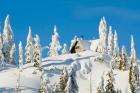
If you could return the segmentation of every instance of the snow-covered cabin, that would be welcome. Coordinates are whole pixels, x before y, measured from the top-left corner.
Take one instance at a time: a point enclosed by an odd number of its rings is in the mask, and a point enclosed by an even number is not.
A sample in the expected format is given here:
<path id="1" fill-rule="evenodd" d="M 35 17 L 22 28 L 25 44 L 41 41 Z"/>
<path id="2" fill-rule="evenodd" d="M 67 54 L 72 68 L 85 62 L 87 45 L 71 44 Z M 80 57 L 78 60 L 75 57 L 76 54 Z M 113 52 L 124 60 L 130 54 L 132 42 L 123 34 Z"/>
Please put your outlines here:
<path id="1" fill-rule="evenodd" d="M 76 40 L 73 44 L 71 50 L 70 48 L 70 53 L 76 53 L 88 50 L 93 50 L 91 51 L 97 52 L 99 47 L 99 39 L 95 39 L 97 40 Z"/>
<path id="2" fill-rule="evenodd" d="M 90 48 L 91 42 L 90 42 L 86 40 L 76 40 L 73 44 L 71 49 L 70 52 L 72 53 L 76 53 L 88 50 L 90 50 Z"/>

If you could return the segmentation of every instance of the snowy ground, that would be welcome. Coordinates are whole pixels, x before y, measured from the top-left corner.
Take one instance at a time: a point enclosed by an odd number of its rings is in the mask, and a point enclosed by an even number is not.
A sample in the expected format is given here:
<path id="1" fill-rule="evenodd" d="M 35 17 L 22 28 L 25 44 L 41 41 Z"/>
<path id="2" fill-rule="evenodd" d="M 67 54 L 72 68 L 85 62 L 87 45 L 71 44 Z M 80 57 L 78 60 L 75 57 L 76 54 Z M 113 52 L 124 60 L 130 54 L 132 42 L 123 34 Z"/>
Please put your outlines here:
<path id="1" fill-rule="evenodd" d="M 71 64 L 76 64 L 77 74 L 77 82 L 79 86 L 79 93 L 90 93 L 90 85 L 91 85 L 92 93 L 96 93 L 96 90 L 98 85 L 101 80 L 101 76 L 103 75 L 105 79 L 106 75 L 106 73 L 110 70 L 108 62 L 110 61 L 110 57 L 107 55 L 103 55 L 105 63 L 100 62 L 96 62 L 95 59 L 100 56 L 102 56 L 99 54 L 91 51 L 87 51 L 76 54 L 72 54 L 62 55 L 54 57 L 51 57 L 43 59 L 43 66 L 47 74 L 48 74 L 49 84 L 48 84 L 50 88 L 52 88 L 51 86 L 56 83 L 59 82 L 60 73 L 62 72 L 63 66 L 65 66 L 69 68 Z M 33 64 L 32 63 L 30 64 L 25 64 L 23 68 L 24 68 L 22 72 L 21 73 L 21 80 L 20 78 L 22 93 L 37 93 L 40 85 L 40 80 L 39 75 L 33 74 L 34 70 Z M 16 85 L 17 75 L 17 68 L 13 66 L 8 65 L 6 69 L 5 70 L 1 70 L 0 75 L 0 93 L 4 92 L 2 91 L 6 91 L 9 93 L 15 93 L 13 92 Z M 129 90 L 128 75 L 128 71 L 124 71 L 114 70 L 115 78 L 115 88 L 118 89 L 122 90 L 122 93 L 129 93 L 128 90 Z M 56 69 L 55 71 L 51 71 L 48 69 L 52 66 L 56 67 Z M 91 83 L 90 82 L 91 80 Z"/>

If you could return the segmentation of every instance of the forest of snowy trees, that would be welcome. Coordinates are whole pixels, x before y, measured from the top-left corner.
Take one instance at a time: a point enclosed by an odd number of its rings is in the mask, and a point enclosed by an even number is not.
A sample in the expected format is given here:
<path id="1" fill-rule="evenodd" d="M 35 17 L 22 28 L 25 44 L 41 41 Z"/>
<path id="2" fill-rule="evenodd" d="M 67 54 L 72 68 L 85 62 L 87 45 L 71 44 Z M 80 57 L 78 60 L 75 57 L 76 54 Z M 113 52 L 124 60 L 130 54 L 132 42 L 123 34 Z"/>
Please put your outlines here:
<path id="1" fill-rule="evenodd" d="M 40 43 L 40 40 L 39 35 L 36 34 L 35 37 L 32 37 L 32 31 L 30 25 L 29 28 L 29 32 L 28 34 L 25 49 L 22 45 L 22 42 L 20 41 L 17 50 L 14 40 L 14 36 L 11 25 L 10 24 L 10 20 L 9 15 L 8 15 L 5 20 L 3 32 L 2 35 L 0 32 L 0 65 L 3 70 L 6 66 L 6 64 L 11 64 L 16 65 L 18 62 L 17 73 L 17 80 L 15 89 L 15 93 L 21 93 L 20 86 L 20 73 L 22 73 L 24 64 L 28 64 L 33 63 L 34 69 L 35 67 L 33 74 L 39 74 L 40 76 L 40 87 L 38 91 L 38 93 L 79 93 L 79 88 L 78 84 L 76 80 L 76 67 L 72 64 L 69 68 L 71 69 L 68 69 L 64 66 L 62 71 L 60 75 L 60 79 L 59 83 L 53 86 L 53 90 L 48 87 L 48 82 L 49 82 L 47 74 L 46 74 L 42 64 L 42 47 Z M 137 93 L 137 88 L 139 85 L 139 71 L 138 67 L 137 58 L 135 47 L 134 38 L 132 34 L 131 39 L 131 49 L 130 58 L 128 55 L 125 46 L 122 46 L 122 49 L 119 49 L 118 38 L 117 30 L 113 31 L 112 26 L 109 26 L 109 31 L 107 31 L 107 24 L 105 18 L 106 17 L 102 17 L 100 22 L 99 25 L 99 41 L 98 45 L 97 50 L 96 52 L 100 54 L 108 54 L 111 60 L 109 63 L 110 70 L 106 75 L 107 78 L 104 78 L 104 74 L 101 78 L 101 82 L 98 84 L 97 93 L 122 93 L 121 90 L 115 89 L 114 85 L 115 81 L 113 70 L 116 69 L 120 71 L 129 71 L 128 75 L 129 79 L 130 89 L 131 93 Z M 55 24 L 54 29 L 54 30 L 48 50 L 48 57 L 54 57 L 54 56 L 70 54 L 70 50 L 73 46 L 74 42 L 78 40 L 76 36 L 71 42 L 71 45 L 69 49 L 66 43 L 64 43 L 62 47 L 60 40 L 59 41 L 60 37 L 58 33 L 58 29 L 56 25 Z M 18 51 L 18 61 L 16 61 L 16 51 Z M 104 62 L 104 58 L 100 58 L 103 59 L 100 61 Z"/>

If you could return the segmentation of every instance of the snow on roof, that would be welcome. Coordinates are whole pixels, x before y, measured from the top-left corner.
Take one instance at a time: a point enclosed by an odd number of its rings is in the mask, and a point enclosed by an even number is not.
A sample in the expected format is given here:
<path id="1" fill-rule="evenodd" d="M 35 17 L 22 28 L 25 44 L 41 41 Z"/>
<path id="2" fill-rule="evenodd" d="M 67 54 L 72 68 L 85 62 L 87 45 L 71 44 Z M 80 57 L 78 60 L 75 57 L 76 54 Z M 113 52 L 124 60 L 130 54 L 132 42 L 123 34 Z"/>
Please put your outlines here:
<path id="1" fill-rule="evenodd" d="M 91 50 L 96 51 L 97 48 L 99 44 L 99 39 L 95 39 L 97 40 L 78 40 L 79 43 L 80 41 L 81 48 L 85 50 Z"/>
<path id="2" fill-rule="evenodd" d="M 96 51 L 97 48 L 99 44 L 99 39 L 95 39 L 97 40 L 92 40 L 90 41 L 91 43 L 90 49 L 94 51 Z"/>
<path id="3" fill-rule="evenodd" d="M 80 42 L 81 46 L 82 49 L 86 50 L 90 50 L 90 47 L 91 43 L 87 40 L 77 40 Z"/>

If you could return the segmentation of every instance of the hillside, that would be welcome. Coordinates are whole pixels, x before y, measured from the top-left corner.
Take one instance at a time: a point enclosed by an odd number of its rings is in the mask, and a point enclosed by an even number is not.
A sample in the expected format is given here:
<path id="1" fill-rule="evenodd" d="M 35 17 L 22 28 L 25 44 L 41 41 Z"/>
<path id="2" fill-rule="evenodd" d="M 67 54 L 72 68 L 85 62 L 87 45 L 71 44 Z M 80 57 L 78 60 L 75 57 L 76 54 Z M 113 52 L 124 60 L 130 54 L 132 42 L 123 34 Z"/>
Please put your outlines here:
<path id="1" fill-rule="evenodd" d="M 51 86 L 59 82 L 60 73 L 62 73 L 63 66 L 65 66 L 68 68 L 72 65 L 74 64 L 76 67 L 76 73 L 77 77 L 76 78 L 79 88 L 79 93 L 90 93 L 90 86 L 92 90 L 92 93 L 96 93 L 97 88 L 103 74 L 103 76 L 106 83 L 106 74 L 110 69 L 109 65 L 110 59 L 110 57 L 109 56 L 104 54 L 103 57 L 105 57 L 104 60 L 105 58 L 104 62 L 99 62 L 95 61 L 96 58 L 100 56 L 101 56 L 101 54 L 91 51 L 84 51 L 86 52 L 82 52 L 75 54 L 70 54 L 62 55 L 54 57 L 50 57 L 43 59 L 43 68 L 45 69 L 45 73 L 47 73 L 48 77 L 49 83 L 48 85 L 50 89 L 52 88 Z M 21 85 L 22 93 L 37 93 L 38 88 L 39 90 L 40 82 L 40 78 L 39 74 L 33 74 L 35 68 L 34 68 L 32 63 L 28 64 L 26 64 L 22 67 L 24 68 L 22 72 L 20 77 L 21 77 L 20 81 Z M 0 88 L 1 86 L 0 92 L 4 91 L 8 91 L 8 93 L 12 93 L 12 91 L 14 91 L 16 85 L 17 75 L 17 68 L 9 65 L 7 69 L 1 71 L 0 76 Z M 115 79 L 115 88 L 118 89 L 122 90 L 122 93 L 130 93 L 128 92 L 129 90 L 128 76 L 128 71 L 122 71 L 115 69 L 117 70 L 113 70 Z M 52 71 L 48 69 L 52 66 L 56 67 L 56 70 Z"/>

